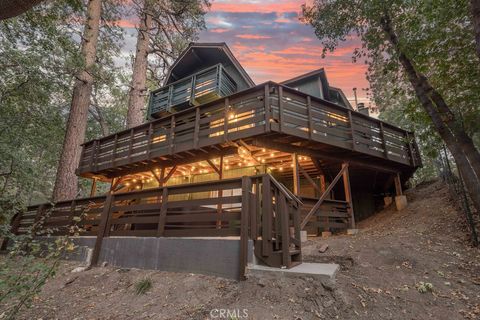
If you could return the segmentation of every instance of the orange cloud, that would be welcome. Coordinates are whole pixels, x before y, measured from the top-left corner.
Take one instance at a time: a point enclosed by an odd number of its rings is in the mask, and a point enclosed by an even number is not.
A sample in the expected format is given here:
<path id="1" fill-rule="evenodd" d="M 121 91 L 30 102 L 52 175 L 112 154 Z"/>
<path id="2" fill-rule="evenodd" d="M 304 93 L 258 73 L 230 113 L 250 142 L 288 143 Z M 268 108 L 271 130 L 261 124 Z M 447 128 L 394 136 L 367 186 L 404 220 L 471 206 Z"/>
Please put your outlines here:
<path id="1" fill-rule="evenodd" d="M 115 22 L 119 27 L 126 28 L 136 28 L 137 26 L 137 24 L 133 21 L 132 20 L 120 19 L 121 20 L 116 20 Z"/>
<path id="2" fill-rule="evenodd" d="M 272 37 L 268 36 L 261 35 L 249 34 L 238 34 L 240 35 L 236 35 L 236 37 L 244 39 L 252 39 L 256 40 L 263 39 L 269 39 Z"/>
<path id="3" fill-rule="evenodd" d="M 230 29 L 216 28 L 214 29 L 210 29 L 207 31 L 211 32 L 216 33 L 222 33 L 230 31 L 228 30 Z"/>
<path id="4" fill-rule="evenodd" d="M 239 13 L 243 13 L 254 12 L 258 13 L 283 12 L 301 12 L 301 3 L 293 1 L 289 2 L 277 3 L 262 3 L 240 2 L 241 1 L 234 3 L 225 3 L 213 2 L 211 9 L 213 11 L 217 11 Z"/>

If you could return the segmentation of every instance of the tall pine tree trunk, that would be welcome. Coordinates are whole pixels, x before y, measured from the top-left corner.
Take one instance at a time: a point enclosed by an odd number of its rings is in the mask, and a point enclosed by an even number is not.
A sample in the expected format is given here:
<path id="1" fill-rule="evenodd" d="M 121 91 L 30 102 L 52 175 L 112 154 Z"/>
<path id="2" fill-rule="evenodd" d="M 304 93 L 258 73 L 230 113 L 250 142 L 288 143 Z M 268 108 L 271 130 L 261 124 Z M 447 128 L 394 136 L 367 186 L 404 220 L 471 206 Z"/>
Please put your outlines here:
<path id="1" fill-rule="evenodd" d="M 84 65 L 81 71 L 77 72 L 71 104 L 62 151 L 58 167 L 53 194 L 53 201 L 61 201 L 77 197 L 78 181 L 75 171 L 78 166 L 81 152 L 81 145 L 84 141 L 87 122 L 87 118 L 93 83 L 92 70 L 95 64 L 97 45 L 100 25 L 101 9 L 101 0 L 89 0 L 87 8 L 87 20 L 85 25 L 81 47 L 81 53 L 84 60 Z"/>
<path id="2" fill-rule="evenodd" d="M 472 19 L 474 28 L 476 44 L 476 50 L 478 58 L 480 59 L 480 0 L 471 0 L 471 5 Z"/>
<path id="3" fill-rule="evenodd" d="M 480 181 L 474 169 L 475 155 L 471 155 L 473 162 L 468 158 L 468 154 L 472 151 L 468 148 L 464 149 L 465 145 L 464 137 L 468 136 L 465 132 L 459 133 L 460 129 L 456 127 L 451 123 L 453 114 L 445 103 L 444 105 L 437 105 L 445 102 L 437 96 L 432 97 L 432 92 L 431 87 L 426 78 L 418 73 L 410 60 L 401 49 L 399 45 L 398 38 L 391 25 L 389 17 L 385 17 L 382 21 L 382 26 L 390 42 L 398 54 L 398 58 L 404 69 L 415 91 L 415 92 L 423 107 L 429 116 L 436 130 L 452 154 L 462 177 L 464 177 L 465 185 L 477 211 L 480 213 Z M 474 153 L 479 153 L 474 148 Z M 434 95 L 439 95 L 436 91 Z"/>
<path id="4" fill-rule="evenodd" d="M 131 87 L 129 93 L 127 119 L 127 127 L 129 128 L 137 126 L 143 123 L 145 118 L 143 110 L 145 106 L 146 80 L 146 76 L 148 60 L 149 42 L 150 40 L 149 33 L 152 23 L 152 18 L 148 8 L 148 0 L 144 0 L 143 9 L 141 15 L 141 21 L 137 37 L 136 52 L 133 68 Z"/>

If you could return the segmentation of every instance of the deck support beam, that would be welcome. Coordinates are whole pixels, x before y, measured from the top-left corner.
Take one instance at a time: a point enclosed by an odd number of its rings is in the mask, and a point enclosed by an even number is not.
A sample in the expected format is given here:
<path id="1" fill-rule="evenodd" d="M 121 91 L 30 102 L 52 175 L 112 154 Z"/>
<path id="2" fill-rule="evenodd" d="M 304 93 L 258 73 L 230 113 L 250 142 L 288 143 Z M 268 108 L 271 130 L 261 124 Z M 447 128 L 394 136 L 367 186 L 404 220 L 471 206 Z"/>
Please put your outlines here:
<path id="1" fill-rule="evenodd" d="M 344 172 L 349 169 L 348 168 L 349 164 L 348 163 L 344 163 L 341 170 L 340 171 L 330 184 L 325 191 L 321 196 L 317 202 L 306 216 L 300 225 L 301 229 L 304 229 L 309 220 L 317 211 L 320 207 L 327 196 L 333 188 L 337 183 L 342 176 L 343 178 Z"/>
<path id="2" fill-rule="evenodd" d="M 313 187 L 317 192 L 323 193 L 320 188 L 310 175 L 303 169 L 301 165 L 298 165 L 298 168 L 299 170 L 302 174 Z"/>
<path id="3" fill-rule="evenodd" d="M 395 174 L 399 172 L 399 170 L 393 169 L 390 167 L 374 164 L 369 163 L 366 161 L 353 160 L 352 157 L 344 156 L 334 156 L 327 154 L 323 152 L 319 152 L 314 150 L 291 145 L 280 143 L 263 138 L 255 138 L 252 142 L 253 146 L 262 147 L 270 149 L 282 150 L 283 152 L 294 153 L 300 153 L 304 154 L 313 158 L 323 159 L 331 161 L 344 162 L 349 162 L 351 166 L 356 166 L 388 173 Z"/>
<path id="4" fill-rule="evenodd" d="M 395 187 L 396 196 L 400 196 L 403 195 L 402 188 L 402 186 L 400 176 L 398 172 L 394 177 Z"/>
<path id="5" fill-rule="evenodd" d="M 92 183 L 90 193 L 90 197 L 94 197 L 96 195 L 97 183 L 97 178 L 92 178 Z"/>
<path id="6" fill-rule="evenodd" d="M 293 193 L 298 196 L 300 193 L 300 181 L 299 170 L 298 155 L 297 153 L 293 153 L 292 155 L 293 173 Z"/>
<path id="7" fill-rule="evenodd" d="M 343 163 L 342 165 L 343 177 L 344 190 L 345 196 L 345 200 L 348 204 L 348 208 L 347 211 L 350 217 L 350 228 L 353 229 L 355 228 L 355 219 L 354 215 L 352 198 L 349 173 L 348 167 L 348 163 Z"/>
<path id="8" fill-rule="evenodd" d="M 396 209 L 399 211 L 403 210 L 407 205 L 407 199 L 402 190 L 402 185 L 401 181 L 400 174 L 397 173 L 394 177 L 395 191 L 396 196 L 395 197 L 395 201 Z"/>

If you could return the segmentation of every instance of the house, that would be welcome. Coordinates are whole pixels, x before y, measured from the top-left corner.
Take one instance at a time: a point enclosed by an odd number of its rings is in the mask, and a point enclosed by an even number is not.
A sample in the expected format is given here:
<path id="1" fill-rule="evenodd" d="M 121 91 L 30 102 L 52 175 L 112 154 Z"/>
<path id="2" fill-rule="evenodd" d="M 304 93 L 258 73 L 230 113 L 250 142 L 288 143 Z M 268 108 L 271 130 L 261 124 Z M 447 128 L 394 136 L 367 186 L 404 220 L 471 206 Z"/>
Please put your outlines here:
<path id="1" fill-rule="evenodd" d="M 142 125 L 84 143 L 77 175 L 94 180 L 91 197 L 50 204 L 32 206 L 13 223 L 16 233 L 25 233 L 31 225 L 43 217 L 42 229 L 54 228 L 53 235 L 67 234 L 74 223 L 80 236 L 94 236 L 94 263 L 111 255 L 119 255 L 133 245 L 117 242 L 112 250 L 112 242 L 139 239 L 174 239 L 178 241 L 209 237 L 216 239 L 235 239 L 234 249 L 224 250 L 217 246 L 214 251 L 219 255 L 234 252 L 236 260 L 238 276 L 243 277 L 250 250 L 263 263 L 276 267 L 291 267 L 301 262 L 301 231 L 315 236 L 324 231 L 340 231 L 355 228 L 355 222 L 370 215 L 383 204 L 385 195 L 402 196 L 402 185 L 421 164 L 419 152 L 412 133 L 353 110 L 341 90 L 329 85 L 325 71 L 320 69 L 280 83 L 270 82 L 256 85 L 224 43 L 192 43 L 181 55 L 170 70 L 162 87 L 151 93 L 148 105 L 148 121 Z M 201 260 L 213 251 L 200 244 L 182 245 L 183 250 L 174 250 L 178 268 L 184 267 L 190 257 Z M 105 195 L 96 195 L 96 181 L 111 181 L 111 190 Z M 136 256 L 135 261 L 151 259 L 147 252 L 139 249 L 129 253 Z M 157 243 L 152 254 L 157 255 L 172 248 Z"/>

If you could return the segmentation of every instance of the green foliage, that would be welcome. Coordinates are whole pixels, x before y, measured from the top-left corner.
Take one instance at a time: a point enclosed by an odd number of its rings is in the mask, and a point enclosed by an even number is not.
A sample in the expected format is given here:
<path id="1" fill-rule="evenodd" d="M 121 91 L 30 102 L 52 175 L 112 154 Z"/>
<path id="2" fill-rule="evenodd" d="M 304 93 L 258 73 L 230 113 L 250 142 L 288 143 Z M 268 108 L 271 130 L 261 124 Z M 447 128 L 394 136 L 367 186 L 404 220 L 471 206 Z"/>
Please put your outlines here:
<path id="1" fill-rule="evenodd" d="M 152 280 L 149 278 L 145 278 L 140 280 L 135 284 L 135 293 L 138 295 L 142 295 L 144 294 L 151 289 L 152 285 Z"/>
<path id="2" fill-rule="evenodd" d="M 163 81 L 169 68 L 190 42 L 197 40 L 199 31 L 205 28 L 205 18 L 206 11 L 210 6 L 210 0 L 171 0 L 165 1 L 145 0 L 149 2 L 150 7 L 149 9 L 153 17 L 152 29 L 150 35 L 152 39 L 149 57 L 149 64 L 147 72 L 147 87 L 151 89 L 156 89 Z M 143 11 L 143 1 L 133 1 L 138 15 Z"/>
<path id="3" fill-rule="evenodd" d="M 48 242 L 39 240 L 38 235 L 48 236 L 54 230 L 48 230 L 40 233 L 36 231 L 41 229 L 44 220 L 43 218 L 31 227 L 26 234 L 20 235 L 11 234 L 7 228 L 2 228 L 0 236 L 3 238 L 9 238 L 10 247 L 8 254 L 0 259 L 0 305 L 3 312 L 2 319 L 14 319 L 21 309 L 30 305 L 36 295 L 48 279 L 54 276 L 61 258 L 67 253 L 72 251 L 76 248 L 69 237 L 58 237 L 53 241 Z M 76 225 L 71 228 L 75 229 Z"/>
<path id="4" fill-rule="evenodd" d="M 368 76 L 372 101 L 380 111 L 380 118 L 404 128 L 415 131 L 426 167 L 423 173 L 435 173 L 434 163 L 442 143 L 432 127 L 430 119 L 423 110 L 407 78 L 398 62 L 396 54 L 387 41 L 380 23 L 382 17 L 386 14 L 390 16 L 402 49 L 414 63 L 417 70 L 423 73 L 449 104 L 464 128 L 479 144 L 480 122 L 480 87 L 477 82 L 480 77 L 480 64 L 476 55 L 473 28 L 467 0 L 454 1 L 446 0 L 421 0 L 417 1 L 401 0 L 384 1 L 380 0 L 336 0 L 332 1 L 316 0 L 312 6 L 304 6 L 304 20 L 313 26 L 324 47 L 324 54 L 335 50 L 340 43 L 351 37 L 358 37 L 363 44 L 352 53 L 354 61 L 360 60 L 368 64 Z"/>
<path id="5" fill-rule="evenodd" d="M 432 292 L 433 290 L 433 285 L 431 283 L 425 282 L 420 282 L 416 284 L 416 288 L 418 292 L 423 293 Z"/>
<path id="6" fill-rule="evenodd" d="M 66 120 L 69 110 L 74 75 L 81 65 L 79 39 L 85 8 L 83 1 L 71 0 L 44 2 L 21 16 L 0 22 L 0 133 L 0 214 L 0 221 L 7 221 L 21 207 L 33 202 L 45 202 L 50 196 L 53 186 L 58 158 L 63 141 Z M 102 2 L 105 7 L 97 57 L 98 65 L 94 73 L 96 93 L 95 106 L 101 112 L 106 125 L 113 131 L 123 128 L 125 109 L 126 82 L 122 68 L 116 65 L 114 59 L 119 55 L 123 32 L 113 21 L 117 21 L 121 2 L 111 0 Z M 104 135 L 97 121 L 92 115 L 87 131 L 87 138 L 94 138 Z"/>

